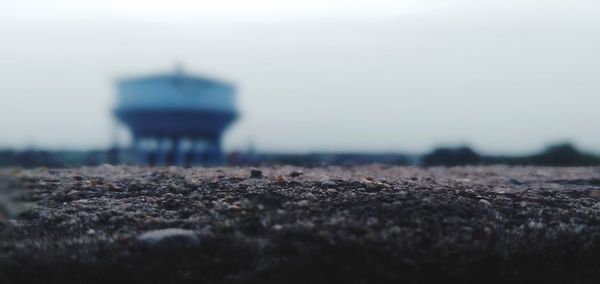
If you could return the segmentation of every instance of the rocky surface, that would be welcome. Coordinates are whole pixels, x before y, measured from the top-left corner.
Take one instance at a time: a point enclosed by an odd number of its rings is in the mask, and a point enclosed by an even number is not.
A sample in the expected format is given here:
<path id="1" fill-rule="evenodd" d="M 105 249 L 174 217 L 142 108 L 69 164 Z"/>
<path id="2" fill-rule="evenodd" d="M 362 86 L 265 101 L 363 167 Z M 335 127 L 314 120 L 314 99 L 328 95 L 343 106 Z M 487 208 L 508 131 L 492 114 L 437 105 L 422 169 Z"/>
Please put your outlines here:
<path id="1" fill-rule="evenodd" d="M 600 281 L 600 168 L 479 167 L 422 169 L 406 167 L 294 168 L 196 168 L 192 169 L 101 166 L 69 170 L 37 169 L 32 170 L 0 169 L 0 283 L 35 282 L 130 282 L 163 283 L 167 282 L 224 283 L 375 283 L 471 282 L 504 283 L 508 282 L 593 283 Z"/>

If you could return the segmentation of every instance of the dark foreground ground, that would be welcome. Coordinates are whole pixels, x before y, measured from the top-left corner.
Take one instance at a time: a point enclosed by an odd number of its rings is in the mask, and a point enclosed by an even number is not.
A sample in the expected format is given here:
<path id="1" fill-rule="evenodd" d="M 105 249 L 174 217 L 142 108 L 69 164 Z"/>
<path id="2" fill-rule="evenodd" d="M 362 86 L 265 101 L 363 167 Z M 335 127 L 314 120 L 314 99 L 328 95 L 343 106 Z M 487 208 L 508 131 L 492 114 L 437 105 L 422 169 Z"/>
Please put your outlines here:
<path id="1" fill-rule="evenodd" d="M 420 283 L 438 282 L 529 283 L 600 283 L 600 168 L 537 168 L 477 167 L 428 169 L 372 166 L 368 167 L 303 169 L 287 167 L 261 169 L 263 177 L 245 168 L 180 169 L 172 168 L 157 169 L 103 166 L 73 170 L 0 170 L 0 283 L 36 282 L 89 283 L 140 283 L 190 282 L 199 283 Z M 184 230 L 152 231 L 177 227 Z"/>

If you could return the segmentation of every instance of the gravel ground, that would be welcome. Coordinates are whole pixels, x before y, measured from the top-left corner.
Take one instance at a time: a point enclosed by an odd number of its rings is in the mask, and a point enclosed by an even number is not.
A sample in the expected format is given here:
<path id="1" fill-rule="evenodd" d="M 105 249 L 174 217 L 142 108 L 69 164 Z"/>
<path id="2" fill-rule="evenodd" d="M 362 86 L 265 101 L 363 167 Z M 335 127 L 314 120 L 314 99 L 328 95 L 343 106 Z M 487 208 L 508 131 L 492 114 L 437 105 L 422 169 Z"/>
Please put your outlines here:
<path id="1" fill-rule="evenodd" d="M 443 168 L 386 167 L 382 166 L 314 168 L 281 167 L 253 169 L 247 168 L 151 168 L 102 166 L 67 170 L 43 169 L 0 169 L 0 283 L 35 282 L 91 283 L 128 282 L 163 283 L 167 282 L 222 283 L 421 283 L 439 282 L 536 283 L 600 283 L 600 168 L 480 167 Z"/>

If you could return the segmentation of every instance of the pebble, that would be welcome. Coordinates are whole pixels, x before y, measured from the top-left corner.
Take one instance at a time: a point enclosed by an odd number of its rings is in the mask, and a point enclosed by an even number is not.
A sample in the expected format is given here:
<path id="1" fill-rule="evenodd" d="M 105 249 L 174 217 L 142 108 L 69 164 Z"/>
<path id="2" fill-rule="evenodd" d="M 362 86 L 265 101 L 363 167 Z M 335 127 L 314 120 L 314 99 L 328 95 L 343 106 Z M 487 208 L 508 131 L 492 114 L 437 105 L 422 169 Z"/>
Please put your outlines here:
<path id="1" fill-rule="evenodd" d="M 280 184 L 282 184 L 286 183 L 286 181 L 283 177 L 282 175 L 278 175 L 276 179 L 276 182 Z"/>
<path id="2" fill-rule="evenodd" d="M 398 234 L 402 232 L 402 229 L 398 226 L 394 226 L 390 227 L 388 231 L 393 234 Z"/>
<path id="3" fill-rule="evenodd" d="M 137 239 L 144 244 L 151 247 L 186 247 L 197 246 L 200 242 L 199 238 L 193 231 L 176 228 L 168 228 L 166 229 L 154 230 L 148 231 L 138 236 Z"/>
<path id="4" fill-rule="evenodd" d="M 544 226 L 545 225 L 541 222 L 536 222 L 532 220 L 528 223 L 528 227 L 531 229 L 542 229 Z"/>
<path id="5" fill-rule="evenodd" d="M 593 191 L 589 193 L 589 196 L 595 199 L 600 200 L 600 191 Z"/>
<path id="6" fill-rule="evenodd" d="M 485 226 L 484 231 L 485 234 L 488 238 L 492 236 L 493 232 L 492 228 L 488 227 L 486 227 Z"/>
<path id="7" fill-rule="evenodd" d="M 289 174 L 291 178 L 292 177 L 298 177 L 304 174 L 302 173 L 304 172 L 298 171 L 294 171 Z"/>
<path id="8" fill-rule="evenodd" d="M 479 203 L 487 207 L 490 206 L 492 206 L 492 203 L 489 201 L 485 199 L 481 199 L 480 198 Z"/>
<path id="9" fill-rule="evenodd" d="M 377 218 L 373 217 L 366 219 L 366 225 L 368 226 L 372 226 L 377 224 L 379 220 Z"/>
<path id="10" fill-rule="evenodd" d="M 337 185 L 334 181 L 330 180 L 323 180 L 325 181 L 321 181 L 321 187 L 333 187 Z"/>
<path id="11" fill-rule="evenodd" d="M 263 175 L 262 171 L 261 171 L 257 169 L 252 169 L 250 173 L 250 177 L 253 178 L 262 178 L 263 176 Z"/>
<path id="12" fill-rule="evenodd" d="M 333 188 L 329 188 L 328 187 L 327 192 L 332 193 L 337 193 L 337 190 Z"/>
<path id="13" fill-rule="evenodd" d="M 511 183 L 515 185 L 523 185 L 524 183 L 514 178 L 510 178 L 509 181 Z"/>
<path id="14" fill-rule="evenodd" d="M 370 182 L 365 184 L 366 190 L 370 192 L 375 192 L 381 190 L 384 186 L 380 183 L 374 182 Z"/>
<path id="15" fill-rule="evenodd" d="M 310 193 L 303 194 L 303 197 L 307 199 L 313 200 L 316 199 L 316 196 L 313 194 L 309 192 Z"/>

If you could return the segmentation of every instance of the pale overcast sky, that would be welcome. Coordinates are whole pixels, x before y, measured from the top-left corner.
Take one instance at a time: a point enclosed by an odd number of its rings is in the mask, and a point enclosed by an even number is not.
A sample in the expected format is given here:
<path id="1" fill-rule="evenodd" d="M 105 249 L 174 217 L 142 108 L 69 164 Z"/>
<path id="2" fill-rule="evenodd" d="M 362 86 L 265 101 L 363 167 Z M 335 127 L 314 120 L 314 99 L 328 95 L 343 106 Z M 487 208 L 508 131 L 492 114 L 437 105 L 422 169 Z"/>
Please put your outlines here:
<path id="1" fill-rule="evenodd" d="M 113 83 L 118 77 L 171 71 L 176 61 L 183 62 L 187 71 L 226 79 L 239 86 L 238 105 L 243 117 L 226 134 L 226 149 L 244 149 L 250 140 L 262 151 L 388 151 L 411 152 L 426 151 L 435 146 L 466 143 L 483 152 L 512 153 L 537 150 L 549 142 L 569 140 L 586 149 L 600 153 L 600 110 L 600 1 L 567 0 L 449 0 L 397 1 L 369 0 L 164 0 L 152 1 L 130 0 L 0 0 L 0 147 L 68 149 L 104 148 L 110 144 L 112 119 L 109 111 L 115 98 Z"/>

